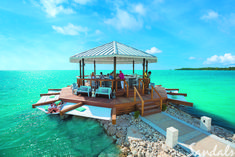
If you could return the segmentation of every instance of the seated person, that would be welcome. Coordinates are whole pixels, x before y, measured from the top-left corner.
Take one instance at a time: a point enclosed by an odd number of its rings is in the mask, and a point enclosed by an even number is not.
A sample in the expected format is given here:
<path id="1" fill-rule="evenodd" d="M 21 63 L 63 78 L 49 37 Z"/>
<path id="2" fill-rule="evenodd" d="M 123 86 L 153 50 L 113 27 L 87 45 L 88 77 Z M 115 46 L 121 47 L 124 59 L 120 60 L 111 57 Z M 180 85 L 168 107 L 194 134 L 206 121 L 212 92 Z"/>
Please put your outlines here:
<path id="1" fill-rule="evenodd" d="M 62 107 L 63 102 L 60 100 L 58 101 L 57 101 L 51 104 L 52 105 L 48 108 L 48 112 L 46 113 L 56 113 L 61 111 L 59 110 L 61 110 L 63 106 Z"/>
<path id="2" fill-rule="evenodd" d="M 93 73 L 92 71 L 91 78 L 91 79 L 95 79 L 94 71 Z"/>
<path id="3" fill-rule="evenodd" d="M 114 79 L 113 75 L 113 71 L 112 73 L 110 73 L 109 79 Z"/>
<path id="4" fill-rule="evenodd" d="M 104 79 L 104 76 L 102 72 L 100 72 L 100 76 L 99 77 L 100 79 Z"/>

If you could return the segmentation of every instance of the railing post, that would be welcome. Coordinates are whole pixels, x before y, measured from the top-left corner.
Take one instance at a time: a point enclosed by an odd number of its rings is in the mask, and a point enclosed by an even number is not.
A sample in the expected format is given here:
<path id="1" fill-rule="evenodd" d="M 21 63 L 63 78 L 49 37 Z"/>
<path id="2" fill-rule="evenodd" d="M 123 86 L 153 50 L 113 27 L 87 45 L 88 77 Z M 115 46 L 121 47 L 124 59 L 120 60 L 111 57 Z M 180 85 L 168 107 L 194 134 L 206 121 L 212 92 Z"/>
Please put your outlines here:
<path id="1" fill-rule="evenodd" d="M 111 81 L 112 83 L 112 92 L 113 90 L 113 81 Z"/>
<path id="2" fill-rule="evenodd" d="M 126 81 L 124 79 L 124 93 L 125 91 L 125 87 Z"/>
<path id="3" fill-rule="evenodd" d="M 142 87 L 143 85 L 142 89 L 142 93 L 144 96 L 144 82 L 142 82 Z"/>
<path id="4" fill-rule="evenodd" d="M 162 98 L 160 98 L 160 108 L 162 112 Z"/>
<path id="5" fill-rule="evenodd" d="M 129 97 L 129 85 L 127 83 L 127 97 Z"/>
<path id="6" fill-rule="evenodd" d="M 142 101 L 141 105 L 142 103 L 142 111 L 141 116 L 143 116 L 144 112 L 144 101 Z"/>
<path id="7" fill-rule="evenodd" d="M 134 86 L 134 102 L 136 102 L 136 88 Z"/>
<path id="8" fill-rule="evenodd" d="M 102 81 L 100 81 L 100 87 L 102 87 Z"/>
<path id="9" fill-rule="evenodd" d="M 138 90 L 140 90 L 140 79 L 137 81 L 139 81 L 138 84 Z"/>
<path id="10" fill-rule="evenodd" d="M 153 87 L 151 87 L 151 99 L 153 99 Z"/>
<path id="11" fill-rule="evenodd" d="M 114 82 L 116 83 L 115 88 L 117 92 L 117 80 Z"/>

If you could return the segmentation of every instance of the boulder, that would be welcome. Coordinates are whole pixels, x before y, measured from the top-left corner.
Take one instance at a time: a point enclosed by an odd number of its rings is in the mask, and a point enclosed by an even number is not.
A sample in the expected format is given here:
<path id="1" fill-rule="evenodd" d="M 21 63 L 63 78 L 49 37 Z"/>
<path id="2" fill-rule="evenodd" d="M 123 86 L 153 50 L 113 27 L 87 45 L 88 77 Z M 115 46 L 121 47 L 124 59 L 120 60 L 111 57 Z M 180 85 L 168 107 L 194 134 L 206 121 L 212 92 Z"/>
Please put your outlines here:
<path id="1" fill-rule="evenodd" d="M 113 125 L 112 125 L 108 127 L 107 130 L 107 134 L 110 136 L 112 136 L 116 134 L 116 127 Z"/>
<path id="2" fill-rule="evenodd" d="M 122 137 L 126 136 L 126 131 L 122 130 L 118 130 L 116 133 L 116 135 L 118 138 L 122 138 Z"/>

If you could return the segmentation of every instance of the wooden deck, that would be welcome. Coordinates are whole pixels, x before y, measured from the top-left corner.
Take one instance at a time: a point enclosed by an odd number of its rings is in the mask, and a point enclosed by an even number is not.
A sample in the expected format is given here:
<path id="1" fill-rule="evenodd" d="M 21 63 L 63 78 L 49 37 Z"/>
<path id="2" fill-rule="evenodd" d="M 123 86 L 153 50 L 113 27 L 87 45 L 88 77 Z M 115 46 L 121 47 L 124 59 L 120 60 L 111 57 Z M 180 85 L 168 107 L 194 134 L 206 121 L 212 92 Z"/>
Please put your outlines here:
<path id="1" fill-rule="evenodd" d="M 141 101 L 137 96 L 136 98 L 136 102 L 134 102 L 134 98 L 132 97 L 128 97 L 120 96 L 114 99 L 109 99 L 106 97 L 99 96 L 95 97 L 89 97 L 85 94 L 79 95 L 78 96 L 73 94 L 72 91 L 73 90 L 69 87 L 64 87 L 66 88 L 62 88 L 59 99 L 64 100 L 62 101 L 77 103 L 82 102 L 85 104 L 94 106 L 112 108 L 116 108 L 116 114 L 118 115 L 135 111 L 136 109 L 136 104 L 141 103 Z M 162 97 L 163 98 L 163 102 L 167 100 L 167 96 L 165 91 L 164 89 L 160 87 L 156 87 L 157 90 Z M 142 95 L 143 100 L 147 102 L 152 100 L 151 98 L 151 94 L 144 94 L 146 95 Z M 156 100 L 160 99 L 158 95 L 155 93 L 153 93 L 153 99 L 157 99 Z"/>
<path id="2" fill-rule="evenodd" d="M 151 89 L 149 94 L 143 94 L 147 92 L 142 92 L 140 88 L 138 89 L 136 88 L 127 90 L 121 89 L 117 90 L 116 95 L 117 97 L 114 99 L 110 99 L 106 96 L 88 97 L 87 94 L 82 94 L 76 95 L 72 93 L 72 91 L 71 87 L 68 87 L 62 88 L 60 93 L 52 93 L 42 94 L 39 96 L 59 95 L 58 99 L 52 101 L 48 101 L 34 104 L 31 106 L 34 108 L 37 106 L 48 104 L 52 103 L 58 100 L 62 100 L 66 102 L 69 102 L 76 103 L 76 105 L 72 106 L 71 109 L 63 110 L 61 111 L 61 115 L 68 111 L 83 105 L 88 105 L 95 106 L 99 107 L 112 108 L 112 110 L 111 115 L 113 124 L 117 123 L 116 122 L 116 115 L 128 114 L 128 113 L 136 111 L 140 111 L 141 115 L 144 116 L 150 115 L 156 113 L 158 113 L 162 111 L 162 104 L 171 102 L 172 103 L 180 104 L 188 106 L 193 106 L 193 103 L 177 100 L 167 98 L 167 94 L 166 89 L 160 86 L 155 86 L 155 87 Z M 184 95 L 186 94 L 179 93 L 175 93 L 175 95 Z"/>

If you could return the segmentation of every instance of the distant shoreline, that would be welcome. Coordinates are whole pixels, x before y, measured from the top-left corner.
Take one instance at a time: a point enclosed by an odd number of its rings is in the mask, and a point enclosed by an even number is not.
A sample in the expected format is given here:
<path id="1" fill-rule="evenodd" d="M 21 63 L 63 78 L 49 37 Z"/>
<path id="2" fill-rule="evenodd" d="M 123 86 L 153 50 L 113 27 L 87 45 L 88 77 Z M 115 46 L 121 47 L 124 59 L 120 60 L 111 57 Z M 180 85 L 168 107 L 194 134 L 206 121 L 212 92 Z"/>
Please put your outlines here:
<path id="1" fill-rule="evenodd" d="M 235 70 L 235 67 L 219 68 L 217 67 L 206 67 L 202 68 L 186 68 L 174 69 L 177 70 Z"/>

